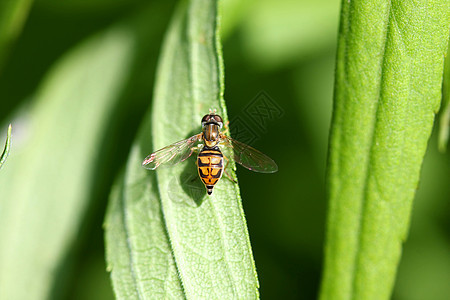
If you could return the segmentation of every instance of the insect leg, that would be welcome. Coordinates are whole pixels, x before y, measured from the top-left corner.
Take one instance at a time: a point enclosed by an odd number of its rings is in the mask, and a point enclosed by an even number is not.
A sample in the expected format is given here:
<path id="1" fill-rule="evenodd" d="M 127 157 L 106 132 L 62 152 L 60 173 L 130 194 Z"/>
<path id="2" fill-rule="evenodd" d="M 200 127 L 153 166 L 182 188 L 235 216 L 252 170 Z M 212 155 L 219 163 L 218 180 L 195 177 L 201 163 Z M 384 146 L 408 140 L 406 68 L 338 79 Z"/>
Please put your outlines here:
<path id="1" fill-rule="evenodd" d="M 230 121 L 226 121 L 224 125 L 224 130 L 220 133 L 224 134 L 228 132 L 229 130 L 229 126 L 228 128 L 229 122 Z"/>
<path id="2" fill-rule="evenodd" d="M 223 154 L 223 158 L 227 160 L 225 161 L 227 161 L 225 166 L 223 170 L 225 175 L 233 182 L 237 184 L 237 181 L 233 179 L 229 173 L 227 172 L 227 168 L 229 164 L 229 159 L 224 155 Z"/>
<path id="3" fill-rule="evenodd" d="M 198 145 L 191 148 L 191 154 L 195 152 L 195 153 L 199 153 L 202 148 L 203 148 L 203 144 L 198 144 Z"/>

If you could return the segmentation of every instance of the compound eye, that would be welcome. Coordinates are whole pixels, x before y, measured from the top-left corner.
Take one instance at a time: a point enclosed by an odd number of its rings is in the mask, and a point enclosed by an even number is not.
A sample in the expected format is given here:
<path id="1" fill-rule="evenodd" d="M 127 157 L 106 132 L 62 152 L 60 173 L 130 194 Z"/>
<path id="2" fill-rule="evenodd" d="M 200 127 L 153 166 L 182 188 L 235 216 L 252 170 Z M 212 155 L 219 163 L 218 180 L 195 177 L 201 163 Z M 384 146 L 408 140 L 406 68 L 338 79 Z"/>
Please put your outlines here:
<path id="1" fill-rule="evenodd" d="M 204 124 L 205 123 L 209 120 L 210 115 L 208 114 L 203 117 L 201 123 L 202 121 L 202 127 Z"/>
<path id="2" fill-rule="evenodd" d="M 219 123 L 223 123 L 223 122 L 222 118 L 218 115 L 214 115 L 214 120 L 218 122 Z"/>

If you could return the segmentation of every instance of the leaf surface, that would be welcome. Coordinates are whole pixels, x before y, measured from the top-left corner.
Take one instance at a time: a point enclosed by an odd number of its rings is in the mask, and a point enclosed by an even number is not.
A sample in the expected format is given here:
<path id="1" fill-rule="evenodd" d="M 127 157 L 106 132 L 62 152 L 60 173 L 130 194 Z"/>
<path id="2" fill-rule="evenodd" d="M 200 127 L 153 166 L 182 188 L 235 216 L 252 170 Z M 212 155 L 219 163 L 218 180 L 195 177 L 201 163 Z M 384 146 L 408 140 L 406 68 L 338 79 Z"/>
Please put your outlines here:
<path id="1" fill-rule="evenodd" d="M 258 283 L 238 187 L 225 177 L 216 185 L 213 195 L 208 198 L 205 188 L 198 178 L 194 157 L 170 168 L 159 168 L 155 171 L 146 170 L 140 166 L 144 158 L 151 152 L 200 132 L 200 120 L 212 107 L 227 120 L 223 97 L 223 71 L 217 30 L 217 5 L 216 1 L 194 0 L 187 3 L 183 1 L 173 18 L 162 51 L 156 85 L 153 108 L 141 129 L 128 162 L 122 186 L 117 187 L 113 194 L 107 220 L 108 255 L 116 293 L 119 297 L 126 297 L 128 289 L 134 298 L 148 298 L 155 294 L 171 298 L 222 298 L 226 299 L 239 298 L 252 299 L 258 297 Z M 114 243 L 121 243 L 123 263 L 114 258 Z"/>
<path id="2" fill-rule="evenodd" d="M 148 175 L 148 171 L 142 168 L 136 169 L 142 157 L 139 147 L 134 147 L 130 156 L 128 167 L 125 174 L 122 174 L 113 188 L 110 198 L 110 202 L 105 223 L 108 268 L 111 272 L 111 276 L 116 297 L 120 299 L 145 299 L 149 298 L 168 299 L 183 299 L 184 295 L 178 275 L 164 223 L 156 186 L 156 174 Z"/>
<path id="3" fill-rule="evenodd" d="M 439 108 L 443 68 L 443 58 L 447 48 L 450 5 L 447 0 L 427 1 L 343 1 L 338 49 L 334 112 L 330 140 L 328 176 L 329 204 L 325 267 L 321 290 L 321 299 L 390 299 L 403 243 L 407 236 L 413 197 L 418 186 L 420 170 L 436 112 Z"/>

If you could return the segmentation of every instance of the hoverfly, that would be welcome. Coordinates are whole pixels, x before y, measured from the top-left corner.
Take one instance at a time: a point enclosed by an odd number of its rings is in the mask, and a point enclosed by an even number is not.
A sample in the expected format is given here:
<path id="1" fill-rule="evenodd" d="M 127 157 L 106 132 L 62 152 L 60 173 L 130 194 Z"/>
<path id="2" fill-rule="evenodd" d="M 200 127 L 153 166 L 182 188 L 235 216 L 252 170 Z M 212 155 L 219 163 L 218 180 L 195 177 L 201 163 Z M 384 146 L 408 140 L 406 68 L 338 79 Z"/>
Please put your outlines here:
<path id="1" fill-rule="evenodd" d="M 278 169 L 276 163 L 269 157 L 255 149 L 243 143 L 237 141 L 225 135 L 221 130 L 224 124 L 222 118 L 214 111 L 210 111 L 210 113 L 204 116 L 201 122 L 202 128 L 202 132 L 184 140 L 182 140 L 158 150 L 146 157 L 142 164 L 143 167 L 150 170 L 154 170 L 161 165 L 173 165 L 184 161 L 192 155 L 194 151 L 199 151 L 197 159 L 197 165 L 199 176 L 206 188 L 208 195 L 212 194 L 214 186 L 217 183 L 224 173 L 233 181 L 235 181 L 225 172 L 228 165 L 228 158 L 223 155 L 221 147 L 226 147 L 233 151 L 234 160 L 249 170 L 262 173 L 275 173 Z M 196 147 L 195 143 L 204 141 L 204 145 L 199 143 Z M 224 158 L 227 162 L 224 168 Z"/>

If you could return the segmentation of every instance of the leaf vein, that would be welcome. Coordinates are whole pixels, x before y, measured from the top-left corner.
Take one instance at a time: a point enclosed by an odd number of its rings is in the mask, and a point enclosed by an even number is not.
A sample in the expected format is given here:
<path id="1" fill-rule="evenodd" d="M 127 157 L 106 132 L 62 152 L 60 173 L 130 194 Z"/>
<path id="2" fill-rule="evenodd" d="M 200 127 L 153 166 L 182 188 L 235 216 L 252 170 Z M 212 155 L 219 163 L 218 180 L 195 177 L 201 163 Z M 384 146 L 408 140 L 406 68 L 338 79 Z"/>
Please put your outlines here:
<path id="1" fill-rule="evenodd" d="M 135 272 L 134 267 L 133 254 L 132 247 L 130 239 L 131 239 L 130 230 L 128 226 L 129 219 L 128 217 L 128 213 L 126 207 L 126 198 L 124 194 L 124 190 L 122 186 L 121 191 L 121 204 L 123 212 L 121 215 L 122 215 L 125 233 L 126 235 L 126 243 L 130 259 L 129 260 L 129 266 L 131 274 L 131 276 L 133 280 L 133 284 L 135 288 L 137 295 L 139 299 L 143 299 L 140 290 L 138 286 L 138 279 Z"/>
<path id="2" fill-rule="evenodd" d="M 212 209 L 214 217 L 220 229 L 220 240 L 222 245 L 224 261 L 225 261 L 225 265 L 227 269 L 227 274 L 230 279 L 233 290 L 233 293 L 236 297 L 237 293 L 237 292 L 235 284 L 235 279 L 231 271 L 231 267 L 230 267 L 226 249 L 228 249 L 225 244 L 225 239 L 223 233 L 225 229 L 225 228 L 219 214 L 218 213 L 214 205 L 213 201 L 210 201 L 210 205 Z"/>
<path id="3" fill-rule="evenodd" d="M 375 117 L 372 122 L 372 126 L 369 151 L 366 172 L 363 185 L 363 195 L 361 211 L 357 231 L 357 241 L 354 261 L 352 273 L 350 299 L 354 299 L 357 288 L 357 276 L 360 266 L 359 262 L 361 253 L 360 252 L 362 247 L 363 239 L 362 233 L 364 232 L 364 223 L 368 206 L 367 198 L 369 193 L 368 188 L 368 184 L 372 171 L 372 165 L 371 161 L 373 156 L 375 134 L 376 128 L 377 118 Z M 392 11 L 392 1 L 389 0 L 386 27 L 386 33 L 384 39 L 380 69 L 378 85 L 378 97 L 374 114 L 377 115 L 380 108 L 382 95 L 382 85 L 384 76 L 383 69 L 385 65 L 386 57 L 386 46 L 390 32 L 390 23 Z"/>

